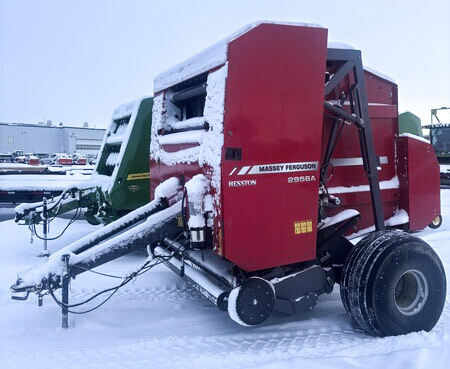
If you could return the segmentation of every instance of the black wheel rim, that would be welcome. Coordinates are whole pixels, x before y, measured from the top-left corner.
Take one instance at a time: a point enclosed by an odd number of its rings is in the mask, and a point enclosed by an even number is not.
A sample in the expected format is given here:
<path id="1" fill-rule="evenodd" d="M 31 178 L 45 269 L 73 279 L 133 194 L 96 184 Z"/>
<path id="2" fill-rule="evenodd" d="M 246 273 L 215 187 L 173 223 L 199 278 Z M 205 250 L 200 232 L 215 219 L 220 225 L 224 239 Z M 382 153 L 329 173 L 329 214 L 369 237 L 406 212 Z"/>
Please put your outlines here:
<path id="1" fill-rule="evenodd" d="M 242 285 L 237 300 L 237 312 L 241 320 L 245 323 L 251 325 L 259 324 L 266 320 L 272 314 L 275 299 L 273 289 L 269 282 L 259 278 L 251 278 Z"/>

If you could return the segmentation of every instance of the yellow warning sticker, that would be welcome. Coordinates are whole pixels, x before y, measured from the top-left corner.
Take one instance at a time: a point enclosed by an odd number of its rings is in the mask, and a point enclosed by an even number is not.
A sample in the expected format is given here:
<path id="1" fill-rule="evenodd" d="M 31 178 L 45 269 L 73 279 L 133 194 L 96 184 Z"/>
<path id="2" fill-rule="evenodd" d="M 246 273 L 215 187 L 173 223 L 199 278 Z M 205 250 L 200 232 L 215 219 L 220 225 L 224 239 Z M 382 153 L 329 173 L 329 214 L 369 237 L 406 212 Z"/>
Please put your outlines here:
<path id="1" fill-rule="evenodd" d="M 129 174 L 127 177 L 127 181 L 136 180 L 145 179 L 149 179 L 150 177 L 150 173 L 136 173 L 134 174 Z"/>
<path id="2" fill-rule="evenodd" d="M 294 222 L 294 230 L 295 234 L 311 233 L 313 230 L 312 224 L 312 220 L 306 220 L 304 221 L 298 221 Z"/>
<path id="3" fill-rule="evenodd" d="M 180 214 L 177 219 L 177 223 L 178 227 L 183 227 L 184 225 L 183 217 Z"/>

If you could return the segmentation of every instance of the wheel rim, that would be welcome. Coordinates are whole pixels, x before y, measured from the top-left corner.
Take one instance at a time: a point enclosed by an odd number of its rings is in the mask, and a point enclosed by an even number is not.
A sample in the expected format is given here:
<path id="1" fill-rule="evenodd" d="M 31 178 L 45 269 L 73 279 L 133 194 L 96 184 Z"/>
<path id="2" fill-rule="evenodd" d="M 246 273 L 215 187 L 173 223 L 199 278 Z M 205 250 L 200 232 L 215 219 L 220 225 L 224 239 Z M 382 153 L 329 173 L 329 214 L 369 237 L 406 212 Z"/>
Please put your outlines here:
<path id="1" fill-rule="evenodd" d="M 419 313 L 427 302 L 429 290 L 427 280 L 423 273 L 415 269 L 404 272 L 397 282 L 395 289 L 395 304 L 398 310 L 403 314 L 409 316 Z"/>
<path id="2" fill-rule="evenodd" d="M 244 282 L 239 292 L 236 307 L 238 316 L 245 324 L 252 325 L 259 324 L 267 319 L 272 313 L 275 300 L 274 291 L 270 282 L 260 278 L 251 278 Z"/>
<path id="3" fill-rule="evenodd" d="M 440 216 L 438 216 L 434 218 L 432 222 L 432 224 L 436 226 L 439 225 L 440 221 Z"/>

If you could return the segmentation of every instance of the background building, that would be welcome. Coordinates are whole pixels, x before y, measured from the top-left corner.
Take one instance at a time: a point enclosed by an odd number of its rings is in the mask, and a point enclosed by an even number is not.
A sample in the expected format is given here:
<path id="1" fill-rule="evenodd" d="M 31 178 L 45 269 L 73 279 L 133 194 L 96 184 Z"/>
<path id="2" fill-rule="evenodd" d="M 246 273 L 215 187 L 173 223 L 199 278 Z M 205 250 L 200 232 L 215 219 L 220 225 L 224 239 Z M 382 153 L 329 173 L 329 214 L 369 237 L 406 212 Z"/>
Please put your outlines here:
<path id="1" fill-rule="evenodd" d="M 0 122 L 0 153 L 10 153 L 16 150 L 21 150 L 25 153 L 47 154 L 56 153 L 63 153 L 70 154 L 77 153 L 91 155 L 96 155 L 100 149 L 103 138 L 105 133 L 105 129 L 88 128 L 86 122 L 84 127 L 72 127 L 59 125 L 57 126 L 52 125 L 51 120 L 46 123 L 33 124 L 15 123 L 4 123 Z"/>

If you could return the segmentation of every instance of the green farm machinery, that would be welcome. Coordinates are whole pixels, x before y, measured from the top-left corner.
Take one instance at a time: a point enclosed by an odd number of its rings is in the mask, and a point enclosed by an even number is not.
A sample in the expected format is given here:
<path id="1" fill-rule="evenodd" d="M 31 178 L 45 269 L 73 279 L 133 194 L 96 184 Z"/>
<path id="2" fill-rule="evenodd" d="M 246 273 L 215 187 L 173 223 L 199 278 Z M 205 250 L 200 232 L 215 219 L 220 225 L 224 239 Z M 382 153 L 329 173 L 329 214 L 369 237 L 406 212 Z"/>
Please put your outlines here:
<path id="1" fill-rule="evenodd" d="M 16 222 L 27 224 L 31 228 L 42 222 L 48 222 L 57 216 L 76 209 L 75 218 L 85 209 L 84 217 L 92 225 L 107 224 L 144 205 L 150 201 L 149 175 L 149 146 L 153 101 L 153 97 L 144 97 L 122 105 L 115 109 L 111 121 L 104 138 L 97 163 L 90 180 L 66 188 L 60 196 L 40 202 L 28 204 L 22 204 L 16 207 Z"/>
<path id="2" fill-rule="evenodd" d="M 420 118 L 414 114 L 408 111 L 406 111 L 398 115 L 399 123 L 399 134 L 413 134 L 420 137 L 423 137 L 422 127 Z"/>
<path id="3" fill-rule="evenodd" d="M 431 144 L 433 147 L 440 165 L 440 171 L 441 185 L 447 186 L 450 185 L 450 122 L 445 123 L 440 120 L 438 116 L 438 112 L 447 110 L 450 111 L 450 107 L 441 107 L 439 108 L 431 109 L 431 117 L 430 124 L 423 127 L 424 128 L 429 129 L 429 135 Z"/>

